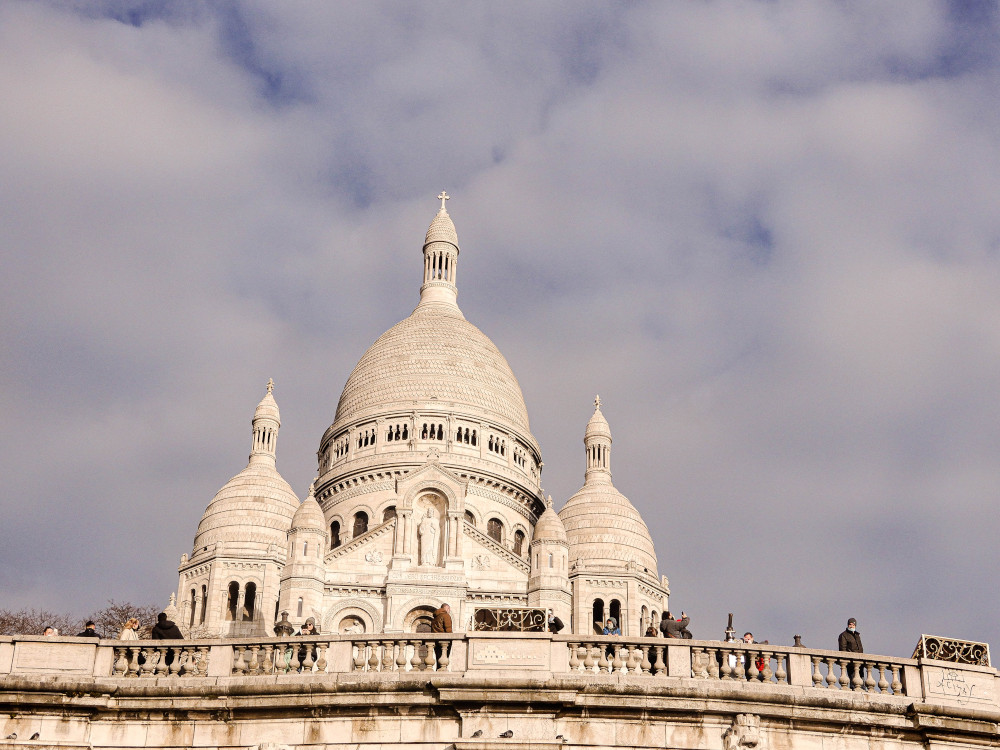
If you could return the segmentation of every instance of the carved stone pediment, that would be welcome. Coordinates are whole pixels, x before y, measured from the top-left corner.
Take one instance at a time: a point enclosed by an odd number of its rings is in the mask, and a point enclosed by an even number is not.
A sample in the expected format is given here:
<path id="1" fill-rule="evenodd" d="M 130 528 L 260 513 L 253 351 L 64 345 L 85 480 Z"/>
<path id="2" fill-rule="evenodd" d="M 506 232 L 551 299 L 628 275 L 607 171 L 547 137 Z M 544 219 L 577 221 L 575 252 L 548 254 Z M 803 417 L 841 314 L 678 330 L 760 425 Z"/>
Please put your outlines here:
<path id="1" fill-rule="evenodd" d="M 460 478 L 434 461 L 429 461 L 421 467 L 396 480 L 396 494 L 400 501 L 399 508 L 404 509 L 412 508 L 414 499 L 421 491 L 428 490 L 436 491 L 446 498 L 449 510 L 456 510 L 463 505 L 469 486 L 469 482 Z"/>

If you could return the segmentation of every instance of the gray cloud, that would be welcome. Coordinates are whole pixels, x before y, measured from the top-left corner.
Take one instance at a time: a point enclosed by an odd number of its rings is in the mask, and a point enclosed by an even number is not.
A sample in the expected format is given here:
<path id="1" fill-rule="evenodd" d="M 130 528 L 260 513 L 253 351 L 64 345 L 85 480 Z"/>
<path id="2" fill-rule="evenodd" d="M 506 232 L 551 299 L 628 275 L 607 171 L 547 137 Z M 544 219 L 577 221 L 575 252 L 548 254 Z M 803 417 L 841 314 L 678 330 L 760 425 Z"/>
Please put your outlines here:
<path id="1" fill-rule="evenodd" d="M 86 15 L 63 3 L 0 4 L 0 140 L 3 316 L 4 518 L 0 587 L 5 605 L 87 609 L 110 597 L 162 601 L 177 584 L 173 571 L 213 493 L 246 462 L 251 412 L 270 376 L 283 414 L 278 467 L 301 495 L 312 478 L 317 441 L 332 419 L 343 382 L 368 345 L 416 304 L 421 241 L 440 189 L 447 188 L 463 251 L 459 282 L 462 309 L 505 353 L 519 378 L 546 462 L 545 488 L 563 503 L 582 483 L 582 432 L 598 391 L 614 434 L 614 480 L 647 518 L 677 607 L 693 612 L 696 636 L 717 637 L 730 610 L 762 639 L 830 647 L 846 616 L 858 616 L 869 650 L 906 655 L 922 631 L 1000 642 L 995 586 L 1000 429 L 1000 308 L 996 13 L 975 16 L 961 3 L 837 3 L 334 5 L 276 9 L 272 4 L 132 3 L 91 4 Z"/>

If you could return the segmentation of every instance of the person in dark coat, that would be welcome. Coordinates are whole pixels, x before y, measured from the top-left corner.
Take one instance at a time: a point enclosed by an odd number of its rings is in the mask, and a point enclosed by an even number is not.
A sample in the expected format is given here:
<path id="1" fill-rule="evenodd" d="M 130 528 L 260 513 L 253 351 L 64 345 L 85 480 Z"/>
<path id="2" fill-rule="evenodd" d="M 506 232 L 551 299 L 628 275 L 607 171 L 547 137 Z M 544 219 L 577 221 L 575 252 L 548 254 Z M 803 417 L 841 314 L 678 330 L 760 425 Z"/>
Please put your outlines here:
<path id="1" fill-rule="evenodd" d="M 554 614 L 552 610 L 548 610 L 547 617 L 547 630 L 554 634 L 558 634 L 563 629 L 564 625 L 563 621 Z"/>
<path id="2" fill-rule="evenodd" d="M 434 613 L 431 628 L 431 633 L 452 633 L 452 619 L 450 613 L 450 604 L 444 603 Z M 434 650 L 437 661 L 439 662 L 444 653 L 445 645 L 443 641 L 439 640 L 435 642 Z"/>
<path id="3" fill-rule="evenodd" d="M 299 636 L 315 636 L 320 634 L 316 625 L 315 618 L 309 616 L 296 635 Z M 300 662 L 299 672 L 303 671 L 304 665 L 306 661 L 307 652 L 312 658 L 314 664 L 318 657 L 318 650 L 314 644 L 308 651 L 306 646 L 300 646 L 298 653 L 298 658 Z"/>
<path id="4" fill-rule="evenodd" d="M 691 636 L 685 632 L 691 619 L 682 611 L 680 620 L 675 620 L 669 611 L 664 613 L 659 627 L 665 638 L 685 638 Z"/>
<path id="5" fill-rule="evenodd" d="M 157 624 L 151 629 L 151 638 L 155 640 L 179 640 L 185 638 L 176 624 L 172 621 L 167 619 L 167 614 L 162 612 L 158 615 Z"/>
<path id="6" fill-rule="evenodd" d="M 96 632 L 96 624 L 92 621 L 88 621 L 85 626 L 85 630 L 80 633 L 78 633 L 76 637 L 83 637 L 98 638 L 102 637 Z"/>
<path id="7" fill-rule="evenodd" d="M 851 653 L 863 653 L 863 647 L 860 634 L 857 630 L 857 623 L 856 619 L 852 617 L 848 621 L 846 629 L 838 636 L 838 650 Z M 848 664 L 848 673 L 851 680 L 853 682 L 856 670 L 853 662 Z M 860 673 L 861 678 L 864 679 L 866 675 L 866 670 L 862 665 Z"/>

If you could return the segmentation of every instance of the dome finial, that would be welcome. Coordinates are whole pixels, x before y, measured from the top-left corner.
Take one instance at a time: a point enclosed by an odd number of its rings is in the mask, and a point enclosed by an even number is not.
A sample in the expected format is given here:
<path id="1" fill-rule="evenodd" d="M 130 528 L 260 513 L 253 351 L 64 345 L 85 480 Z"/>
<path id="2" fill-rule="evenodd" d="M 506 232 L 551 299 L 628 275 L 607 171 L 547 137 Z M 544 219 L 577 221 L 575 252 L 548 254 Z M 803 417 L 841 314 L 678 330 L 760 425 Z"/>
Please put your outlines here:
<path id="1" fill-rule="evenodd" d="M 272 378 L 269 378 L 269 379 L 266 385 L 267 391 L 268 393 L 272 393 L 273 391 L 274 386 L 274 382 Z"/>
<path id="2" fill-rule="evenodd" d="M 601 400 L 599 395 L 596 395 L 594 401 L 595 407 L 598 411 L 599 410 L 601 406 Z"/>
<path id="3" fill-rule="evenodd" d="M 547 509 L 549 509 L 553 507 L 553 500 L 551 494 L 549 494 L 545 500 L 545 505 Z"/>
<path id="4" fill-rule="evenodd" d="M 315 497 L 315 487 L 318 480 L 318 476 L 313 479 L 310 485 L 308 493 L 308 497 Z"/>
<path id="5" fill-rule="evenodd" d="M 450 199 L 450 196 L 443 190 L 437 197 L 441 202 L 441 206 L 440 210 L 446 212 L 446 201 Z"/>

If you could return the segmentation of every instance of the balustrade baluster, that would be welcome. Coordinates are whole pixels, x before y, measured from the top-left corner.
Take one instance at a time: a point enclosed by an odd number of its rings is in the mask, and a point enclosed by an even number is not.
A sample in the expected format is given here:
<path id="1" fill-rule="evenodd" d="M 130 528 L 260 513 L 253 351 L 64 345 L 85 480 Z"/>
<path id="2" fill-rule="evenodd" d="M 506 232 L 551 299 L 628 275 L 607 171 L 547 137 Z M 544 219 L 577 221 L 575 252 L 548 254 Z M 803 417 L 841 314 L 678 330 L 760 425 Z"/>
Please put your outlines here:
<path id="1" fill-rule="evenodd" d="M 774 676 L 778 684 L 787 684 L 787 673 L 785 667 L 787 654 L 775 653 L 775 661 L 776 669 L 774 673 Z"/>
<path id="2" fill-rule="evenodd" d="M 600 656 L 598 662 L 598 672 L 610 672 L 611 663 L 607 657 L 607 647 L 603 644 L 598 644 Z"/>
<path id="3" fill-rule="evenodd" d="M 141 651 L 144 661 L 141 673 L 144 677 L 154 676 L 153 675 L 155 669 L 154 657 L 158 656 L 158 652 L 152 648 L 145 648 Z"/>
<path id="4" fill-rule="evenodd" d="M 140 653 L 141 649 L 138 647 L 129 647 L 128 650 L 130 653 L 130 659 L 127 671 L 127 676 L 131 677 L 135 677 L 139 676 L 141 671 L 140 658 Z"/>
<path id="5" fill-rule="evenodd" d="M 328 664 L 326 656 L 329 646 L 329 642 L 323 642 L 318 645 L 318 658 L 316 662 L 316 670 L 319 672 L 325 672 Z"/>
<path id="6" fill-rule="evenodd" d="M 258 655 L 260 646 L 256 644 L 250 647 L 251 655 L 248 665 L 248 673 L 253 674 L 258 674 L 260 670 L 260 663 Z"/>
<path id="7" fill-rule="evenodd" d="M 413 640 L 413 654 L 410 661 L 411 671 L 419 671 L 423 666 L 423 661 L 419 653 L 421 647 L 425 642 L 421 640 Z"/>
<path id="8" fill-rule="evenodd" d="M 639 666 L 641 675 L 650 675 L 652 665 L 649 659 L 649 653 L 650 646 L 644 644 L 641 648 L 641 660 Z"/>
<path id="9" fill-rule="evenodd" d="M 886 673 L 887 669 L 886 665 L 882 663 L 877 663 L 876 667 L 878 674 L 878 679 L 877 684 L 880 693 L 884 694 L 888 692 L 889 684 L 886 678 Z"/>
<path id="10" fill-rule="evenodd" d="M 872 674 L 873 664 L 872 662 L 866 662 L 866 676 L 864 682 L 864 690 L 869 693 L 874 692 L 874 689 L 877 683 Z"/>
<path id="11" fill-rule="evenodd" d="M 757 661 L 759 656 L 759 652 L 749 651 L 746 654 L 746 660 L 749 665 L 748 674 L 748 679 L 751 681 L 757 681 L 759 677 L 760 673 L 757 666 Z"/>
<path id="12" fill-rule="evenodd" d="M 835 667 L 837 661 L 832 657 L 828 657 L 826 660 L 827 667 L 826 684 L 827 688 L 837 689 L 837 690 L 841 689 L 840 683 L 837 677 Z"/>
<path id="13" fill-rule="evenodd" d="M 393 648 L 393 641 L 384 641 L 382 644 L 382 652 L 380 668 L 381 671 L 393 671 L 395 666 Z"/>
<path id="14" fill-rule="evenodd" d="M 850 690 L 851 680 L 849 675 L 848 660 L 841 659 L 839 663 L 841 669 L 840 680 L 841 690 Z"/>
<path id="15" fill-rule="evenodd" d="M 304 650 L 304 654 L 305 658 L 302 663 L 302 672 L 311 672 L 315 663 L 314 655 L 315 647 L 315 643 L 309 643 Z"/>
<path id="16" fill-rule="evenodd" d="M 181 663 L 183 651 L 182 649 L 173 649 L 173 659 L 167 666 L 167 672 L 169 677 L 178 677 L 181 667 Z"/>
<path id="17" fill-rule="evenodd" d="M 739 680 L 741 681 L 746 679 L 745 664 L 748 655 L 746 651 L 734 652 L 736 658 L 733 667 L 733 679 Z"/>
<path id="18" fill-rule="evenodd" d="M 864 680 L 861 675 L 861 674 L 864 669 L 864 662 L 852 660 L 852 664 L 854 668 L 854 675 L 851 677 L 850 682 L 851 689 L 858 692 L 862 692 L 864 688 Z"/>
<path id="19" fill-rule="evenodd" d="M 202 676 L 207 676 L 208 672 L 208 668 L 210 648 L 206 646 L 198 646 L 198 657 L 197 670 L 196 674 Z"/>
<path id="20" fill-rule="evenodd" d="M 612 648 L 611 672 L 615 673 L 623 671 L 624 662 L 622 658 L 622 646 L 619 644 L 614 644 Z"/>
<path id="21" fill-rule="evenodd" d="M 900 695 L 903 687 L 900 679 L 900 667 L 897 665 L 892 665 L 892 681 L 890 686 L 893 694 L 896 695 Z"/>
<path id="22" fill-rule="evenodd" d="M 366 644 L 369 650 L 368 669 L 367 671 L 374 672 L 379 670 L 379 655 L 380 645 L 378 641 L 371 641 Z"/>
<path id="23" fill-rule="evenodd" d="M 708 649 L 707 676 L 711 679 L 716 680 L 720 679 L 719 650 L 715 649 Z"/>
<path id="24" fill-rule="evenodd" d="M 233 666 L 232 670 L 234 674 L 245 674 L 247 669 L 247 664 L 245 658 L 246 650 L 246 646 L 234 646 L 234 648 L 238 654 L 238 656 Z"/>
<path id="25" fill-rule="evenodd" d="M 761 652 L 761 657 L 763 660 L 764 669 L 760 672 L 760 676 L 759 678 L 761 682 L 770 682 L 773 676 L 773 672 L 770 667 L 770 662 L 772 655 L 770 652 Z"/>
<path id="26" fill-rule="evenodd" d="M 568 642 L 567 646 L 569 650 L 569 668 L 571 672 L 578 671 L 580 665 L 579 652 L 579 644 Z"/>
<path id="27" fill-rule="evenodd" d="M 264 649 L 264 653 L 261 662 L 261 672 L 266 675 L 272 674 L 274 670 L 274 648 L 273 644 L 265 644 Z"/>
<path id="28" fill-rule="evenodd" d="M 115 647 L 114 652 L 116 657 L 113 668 L 113 674 L 116 676 L 123 676 L 128 669 L 128 662 L 126 658 L 127 648 L 119 648 Z"/>
<path id="29" fill-rule="evenodd" d="M 661 645 L 655 646 L 656 656 L 654 666 L 655 672 L 657 676 L 666 676 L 666 664 L 664 660 L 664 656 L 665 646 Z"/>
<path id="30" fill-rule="evenodd" d="M 289 671 L 294 672 L 298 672 L 302 666 L 302 662 L 300 660 L 300 647 L 297 645 L 291 647 L 291 658 L 289 662 Z"/>
<path id="31" fill-rule="evenodd" d="M 451 644 L 451 640 L 443 640 L 439 643 L 441 644 L 441 654 L 438 660 L 438 670 L 447 670 L 450 663 L 449 653 Z"/>
<path id="32" fill-rule="evenodd" d="M 594 670 L 596 664 L 595 653 L 595 648 L 594 644 L 588 643 L 583 646 L 586 650 L 584 665 L 584 670 L 590 672 Z"/>
<path id="33" fill-rule="evenodd" d="M 408 662 L 406 654 L 407 648 L 407 640 L 402 640 L 398 642 L 398 652 L 396 656 L 396 671 L 405 673 Z"/>
<path id="34" fill-rule="evenodd" d="M 429 671 L 433 670 L 435 666 L 436 654 L 436 647 L 439 641 L 435 640 L 427 643 L 426 650 L 426 654 L 424 660 L 424 670 Z"/>
<path id="35" fill-rule="evenodd" d="M 821 658 L 817 656 L 813 656 L 811 659 L 813 667 L 812 680 L 814 687 L 819 688 L 824 686 L 824 679 L 820 670 Z"/>
<path id="36" fill-rule="evenodd" d="M 275 650 L 275 670 L 277 674 L 284 674 L 288 672 L 289 668 L 288 660 L 290 657 L 290 652 L 288 648 L 285 644 L 280 644 Z"/>
<path id="37" fill-rule="evenodd" d="M 721 679 L 725 680 L 734 679 L 733 674 L 733 664 L 739 660 L 734 657 L 736 655 L 727 648 L 722 649 L 722 653 Z M 731 660 L 731 654 L 734 658 Z"/>

